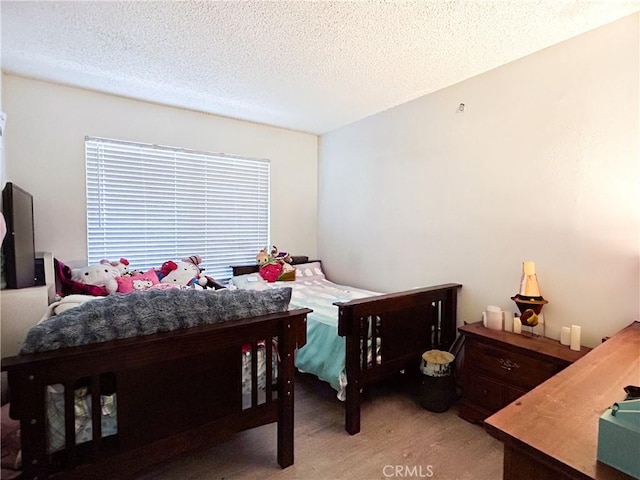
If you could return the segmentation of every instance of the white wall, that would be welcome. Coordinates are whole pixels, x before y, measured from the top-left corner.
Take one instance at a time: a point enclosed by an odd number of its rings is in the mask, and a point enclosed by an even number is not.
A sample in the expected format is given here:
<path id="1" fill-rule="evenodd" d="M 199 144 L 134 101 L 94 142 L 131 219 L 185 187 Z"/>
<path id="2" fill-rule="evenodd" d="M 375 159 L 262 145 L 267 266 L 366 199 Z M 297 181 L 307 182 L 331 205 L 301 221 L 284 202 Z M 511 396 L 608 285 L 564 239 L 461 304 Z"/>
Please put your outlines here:
<path id="1" fill-rule="evenodd" d="M 87 262 L 84 148 L 84 139 L 86 135 L 169 145 L 199 150 L 269 159 L 271 163 L 271 241 L 281 249 L 297 254 L 316 256 L 317 250 L 316 222 L 317 208 L 317 137 L 312 135 L 87 91 L 5 74 L 2 84 L 4 105 L 10 121 L 5 140 L 7 159 L 7 181 L 13 181 L 34 195 L 35 235 L 36 250 L 53 252 L 56 257 L 67 263 L 83 265 Z"/>
<path id="2" fill-rule="evenodd" d="M 0 139 L 0 188 L 4 187 L 6 174 L 5 171 L 6 170 L 4 156 L 4 134 Z M 2 95 L 2 80 L 3 76 L 0 70 L 0 112 L 4 112 L 3 108 Z M 1 52 L 0 55 L 0 69 L 2 64 L 1 59 Z M 6 123 L 4 129 L 6 131 Z M 1 5 L 0 10 L 1 12 Z M 1 206 L 1 199 L 0 204 Z"/>
<path id="3" fill-rule="evenodd" d="M 4 187 L 5 181 L 5 172 L 4 149 L 4 144 L 3 139 L 4 138 L 0 137 L 0 188 Z M 1 47 L 0 49 L 0 112 L 3 112 L 2 91 L 2 78 L 3 76 L 1 72 L 2 62 L 2 58 Z M 0 17 L 1 13 L 2 7 L 0 2 Z M 1 21 L 0 23 L 0 39 L 1 37 Z M 1 199 L 0 204 L 1 206 Z"/>
<path id="4" fill-rule="evenodd" d="M 548 336 L 558 338 L 561 325 L 582 324 L 583 344 L 592 346 L 639 317 L 640 136 L 639 113 L 639 15 L 635 15 L 320 137 L 319 160 L 319 253 L 330 276 L 336 281 L 384 291 L 450 282 L 462 283 L 459 319 L 478 322 L 482 308 L 491 303 L 515 311 L 511 296 L 518 293 L 522 261 L 535 261 L 542 295 L 550 302 L 544 309 Z M 461 102 L 467 107 L 464 113 L 456 112 Z"/>

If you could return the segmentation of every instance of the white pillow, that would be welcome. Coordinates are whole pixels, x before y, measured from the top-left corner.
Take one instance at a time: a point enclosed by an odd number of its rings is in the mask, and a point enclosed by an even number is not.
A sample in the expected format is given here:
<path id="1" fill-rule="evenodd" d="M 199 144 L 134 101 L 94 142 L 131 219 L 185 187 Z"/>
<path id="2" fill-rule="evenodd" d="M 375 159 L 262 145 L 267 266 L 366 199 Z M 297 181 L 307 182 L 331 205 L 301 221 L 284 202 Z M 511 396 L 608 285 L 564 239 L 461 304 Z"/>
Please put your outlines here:
<path id="1" fill-rule="evenodd" d="M 293 265 L 296 269 L 296 281 L 307 280 L 313 280 L 326 279 L 320 262 L 310 262 L 302 264 Z"/>
<path id="2" fill-rule="evenodd" d="M 231 280 L 232 284 L 238 288 L 245 289 L 257 289 L 261 288 L 266 282 L 257 271 L 255 273 L 233 276 Z"/>

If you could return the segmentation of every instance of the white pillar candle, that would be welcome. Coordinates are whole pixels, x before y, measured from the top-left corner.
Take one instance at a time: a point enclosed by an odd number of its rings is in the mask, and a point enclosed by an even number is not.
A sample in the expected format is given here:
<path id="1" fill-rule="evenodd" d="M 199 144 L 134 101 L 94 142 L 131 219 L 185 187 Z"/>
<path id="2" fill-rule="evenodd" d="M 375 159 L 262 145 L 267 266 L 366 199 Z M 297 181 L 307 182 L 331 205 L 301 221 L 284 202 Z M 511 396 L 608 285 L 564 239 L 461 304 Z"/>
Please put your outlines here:
<path id="1" fill-rule="evenodd" d="M 504 330 L 510 332 L 514 331 L 513 330 L 513 315 L 511 311 L 505 311 L 504 314 Z"/>
<path id="2" fill-rule="evenodd" d="M 561 332 L 560 343 L 567 346 L 570 345 L 571 334 L 571 330 L 570 327 L 562 327 Z"/>
<path id="3" fill-rule="evenodd" d="M 570 331 L 570 348 L 571 350 L 580 351 L 580 344 L 581 327 L 576 325 L 572 325 Z"/>
<path id="4" fill-rule="evenodd" d="M 521 321 L 519 317 L 514 317 L 513 322 L 513 332 L 517 334 L 521 334 L 521 330 L 522 326 Z"/>

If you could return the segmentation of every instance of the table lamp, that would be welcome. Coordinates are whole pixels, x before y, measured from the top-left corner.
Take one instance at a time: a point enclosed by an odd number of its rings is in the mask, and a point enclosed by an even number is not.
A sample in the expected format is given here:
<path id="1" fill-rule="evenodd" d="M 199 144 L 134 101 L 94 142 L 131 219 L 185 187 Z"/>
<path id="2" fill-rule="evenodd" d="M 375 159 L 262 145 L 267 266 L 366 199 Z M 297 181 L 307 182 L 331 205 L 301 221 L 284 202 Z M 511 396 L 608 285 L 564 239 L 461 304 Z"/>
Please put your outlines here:
<path id="1" fill-rule="evenodd" d="M 516 304 L 522 315 L 526 309 L 532 309 L 536 314 L 540 314 L 542 307 L 549 302 L 541 296 L 536 274 L 535 271 L 535 263 L 531 261 L 523 262 L 523 269 L 519 293 L 512 297 L 511 298 Z"/>

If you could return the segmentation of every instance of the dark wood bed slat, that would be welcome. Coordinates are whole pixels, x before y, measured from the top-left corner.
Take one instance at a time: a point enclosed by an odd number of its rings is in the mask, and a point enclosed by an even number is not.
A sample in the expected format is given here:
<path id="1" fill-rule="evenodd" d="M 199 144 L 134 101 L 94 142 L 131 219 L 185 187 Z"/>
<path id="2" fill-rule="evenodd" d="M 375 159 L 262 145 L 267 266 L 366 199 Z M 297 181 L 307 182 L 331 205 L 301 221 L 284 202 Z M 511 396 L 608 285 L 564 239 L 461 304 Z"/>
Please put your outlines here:
<path id="1" fill-rule="evenodd" d="M 259 377 L 258 373 L 258 342 L 253 342 L 251 345 L 251 407 L 256 407 L 258 404 L 258 381 Z"/>
<path id="2" fill-rule="evenodd" d="M 64 420 L 65 426 L 64 430 L 65 434 L 65 446 L 67 453 L 67 458 L 68 464 L 72 467 L 76 464 L 75 439 L 75 411 L 74 407 L 75 393 L 75 382 L 64 382 Z"/>
<path id="3" fill-rule="evenodd" d="M 266 402 L 268 403 L 272 401 L 273 397 L 273 388 L 272 390 L 273 382 L 273 349 L 276 344 L 272 338 L 269 342 L 265 342 L 265 358 L 266 363 L 265 388 Z"/>
<path id="4" fill-rule="evenodd" d="M 102 392 L 100 376 L 94 374 L 91 378 L 91 385 L 90 389 L 91 395 L 91 402 L 92 412 L 91 416 L 92 430 L 92 459 L 95 463 L 99 459 L 101 450 L 102 432 L 102 421 L 101 423 L 102 416 L 101 393 Z"/>
<path id="5" fill-rule="evenodd" d="M 283 469 L 294 461 L 293 398 L 294 374 L 293 359 L 295 350 L 306 342 L 306 315 L 312 310 L 300 309 L 225 323 L 28 355 L 2 358 L 2 370 L 7 371 L 11 396 L 10 416 L 20 420 L 24 478 L 129 478 L 147 467 L 242 430 L 277 421 L 277 461 Z M 59 383 L 65 387 L 65 449 L 51 454 L 47 452 L 46 386 Z M 93 441 L 75 445 L 74 410 L 75 387 L 88 386 L 91 394 Z M 117 395 L 118 425 L 117 436 L 101 437 L 101 395 L 104 390 Z M 252 400 L 250 408 L 242 409 L 242 355 L 244 345 L 250 345 L 252 356 Z M 265 341 L 267 364 L 267 390 L 265 403 L 257 403 L 257 344 Z M 270 371 L 272 339 L 277 339 L 279 358 L 276 397 L 269 391 L 275 375 Z"/>

